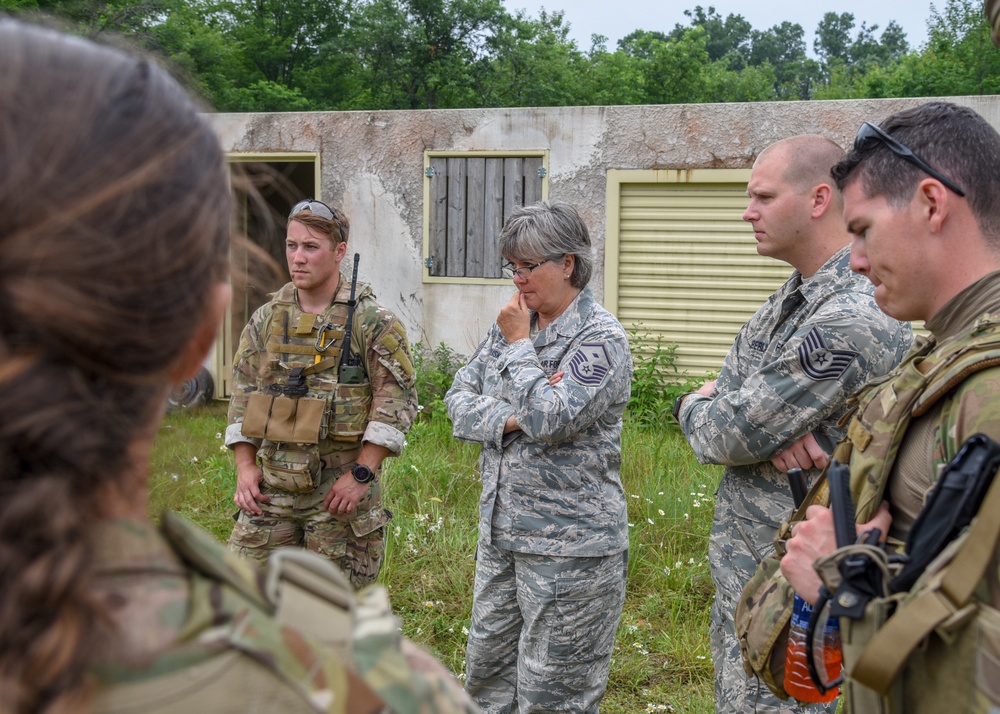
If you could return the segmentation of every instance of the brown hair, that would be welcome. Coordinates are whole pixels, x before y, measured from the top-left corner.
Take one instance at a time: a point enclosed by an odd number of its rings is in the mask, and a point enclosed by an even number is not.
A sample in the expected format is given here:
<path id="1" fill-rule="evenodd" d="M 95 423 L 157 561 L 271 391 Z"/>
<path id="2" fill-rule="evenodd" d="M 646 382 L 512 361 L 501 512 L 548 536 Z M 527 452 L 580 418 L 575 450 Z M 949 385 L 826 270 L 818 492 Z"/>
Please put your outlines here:
<path id="1" fill-rule="evenodd" d="M 337 209 L 334 213 L 334 220 L 326 219 L 307 210 L 303 210 L 289 217 L 286 225 L 290 225 L 293 220 L 321 234 L 327 236 L 333 249 L 341 242 L 347 243 L 349 234 L 349 222 L 345 214 Z"/>
<path id="2" fill-rule="evenodd" d="M 907 147 L 940 173 L 964 189 L 969 206 L 983 233 L 995 246 L 1000 244 L 1000 203 L 995 199 L 1000 192 L 1000 175 L 996 168 L 1000 161 L 1000 134 L 985 119 L 970 108 L 935 100 L 889 116 L 879 125 L 882 130 Z M 841 191 L 858 179 L 866 196 L 882 196 L 896 210 L 909 203 L 921 180 L 929 176 L 919 168 L 896 155 L 881 140 L 870 140 L 858 148 L 854 148 L 831 169 L 831 174 Z"/>
<path id="3" fill-rule="evenodd" d="M 126 446 L 155 427 L 171 368 L 194 336 L 214 287 L 226 278 L 232 206 L 220 144 L 182 89 L 160 68 L 146 60 L 51 31 L 0 18 L 0 267 L 0 608 L 0 712 L 68 712 L 86 708 L 90 660 L 95 653 L 94 638 L 109 619 L 92 595 L 86 528 L 109 484 L 135 481 Z"/>

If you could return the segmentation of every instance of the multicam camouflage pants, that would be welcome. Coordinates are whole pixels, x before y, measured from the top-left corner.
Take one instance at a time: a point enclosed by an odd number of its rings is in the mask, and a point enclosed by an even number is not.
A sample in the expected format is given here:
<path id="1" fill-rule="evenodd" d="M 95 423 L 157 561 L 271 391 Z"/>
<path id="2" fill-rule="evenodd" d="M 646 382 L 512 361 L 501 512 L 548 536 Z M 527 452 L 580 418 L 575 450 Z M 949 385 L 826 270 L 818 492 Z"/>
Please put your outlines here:
<path id="1" fill-rule="evenodd" d="M 466 656 L 466 690 L 486 714 L 545 712 L 578 712 L 596 713 L 606 688 L 615 635 L 624 602 L 627 552 L 603 557 L 561 557 L 519 553 L 480 543 L 478 547 L 473 607 Z"/>
<path id="2" fill-rule="evenodd" d="M 734 627 L 735 609 L 743 588 L 756 570 L 757 561 L 744 540 L 744 535 L 764 557 L 774 552 L 773 543 L 778 529 L 769 525 L 754 521 L 735 512 L 724 489 L 720 489 L 709 544 L 709 559 L 715 594 L 710 614 L 710 643 L 715 669 L 715 704 L 717 714 L 738 714 L 755 713 L 778 714 L 836 712 L 837 701 L 827 704 L 801 705 L 793 700 L 783 701 L 776 696 L 760 681 L 747 675 L 743 667 L 740 649 Z"/>
<path id="3" fill-rule="evenodd" d="M 323 508 L 324 497 L 343 470 L 339 469 L 325 469 L 319 487 L 310 493 L 293 493 L 261 484 L 261 492 L 270 497 L 270 501 L 258 503 L 264 513 L 259 516 L 240 511 L 229 541 L 229 549 L 242 556 L 263 563 L 272 551 L 281 547 L 302 547 L 328 558 L 347 574 L 356 589 L 375 582 L 383 561 L 385 546 L 384 525 L 390 521 L 391 513 L 381 507 L 381 479 L 372 482 L 367 494 L 350 517 L 331 514 Z"/>

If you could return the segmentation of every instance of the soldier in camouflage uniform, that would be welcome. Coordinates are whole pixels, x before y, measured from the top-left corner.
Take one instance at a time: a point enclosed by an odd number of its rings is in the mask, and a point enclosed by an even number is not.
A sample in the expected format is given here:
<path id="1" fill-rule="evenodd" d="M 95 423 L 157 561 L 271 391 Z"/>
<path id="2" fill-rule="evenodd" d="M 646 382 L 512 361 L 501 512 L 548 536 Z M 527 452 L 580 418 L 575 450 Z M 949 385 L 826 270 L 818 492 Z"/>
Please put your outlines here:
<path id="1" fill-rule="evenodd" d="M 882 309 L 901 320 L 925 320 L 931 338 L 921 340 L 890 378 L 862 393 L 858 411 L 835 455 L 849 464 L 859 532 L 874 526 L 888 533 L 890 551 L 900 548 L 942 469 L 968 437 L 979 432 L 1000 441 L 1000 266 L 1000 134 L 973 110 L 938 101 L 888 117 L 879 128 L 867 123 L 858 132 L 854 150 L 832 170 L 845 198 L 844 218 L 853 236 L 852 267 L 875 284 L 875 298 Z M 993 560 L 972 600 L 981 618 L 993 618 L 989 627 L 963 601 L 947 602 L 952 612 L 966 608 L 953 626 L 942 626 L 940 637 L 933 633 L 909 656 L 900 678 L 896 712 L 997 711 L 1000 705 L 995 666 L 1000 659 L 996 592 L 1000 592 L 996 542 L 987 544 Z M 812 563 L 835 549 L 830 511 L 819 504 L 808 507 L 805 520 L 794 525 L 780 571 L 806 600 L 815 602 L 819 583 Z M 848 677 L 845 699 L 855 713 L 883 711 Z M 855 664 L 845 646 L 844 672 L 852 672 Z M 973 638 L 971 647 L 964 647 L 963 625 Z M 780 638 L 773 654 L 783 656 Z M 941 590 L 942 601 L 954 592 Z"/>
<path id="2" fill-rule="evenodd" d="M 770 554 L 777 528 L 793 505 L 785 471 L 822 465 L 842 433 L 836 423 L 846 409 L 846 400 L 868 381 L 891 370 L 912 342 L 910 328 L 884 315 L 875 304 L 870 283 L 849 270 L 849 237 L 842 223 L 840 192 L 830 184 L 829 169 L 844 153 L 835 143 L 818 136 L 798 136 L 771 145 L 756 159 L 748 186 L 749 205 L 743 217 L 753 224 L 759 253 L 790 263 L 796 271 L 742 328 L 716 380 L 677 400 L 674 414 L 700 462 L 727 465 L 718 492 L 709 550 L 715 595 L 711 612 L 710 638 L 715 670 L 715 695 L 717 712 L 795 712 L 795 705 L 781 702 L 744 671 L 732 622 L 739 595 L 763 556 Z M 835 711 L 836 702 L 815 707 Z"/>
<path id="3" fill-rule="evenodd" d="M 616 319 L 598 304 L 587 286 L 594 262 L 588 230 L 576 210 L 567 204 L 545 202 L 515 210 L 503 230 L 499 246 L 518 289 L 469 363 L 459 371 L 445 399 L 457 438 L 481 444 L 480 470 L 483 483 L 472 618 L 466 656 L 467 691 L 486 712 L 597 712 L 606 687 L 615 635 L 624 600 L 628 540 L 626 503 L 620 479 L 622 415 L 629 399 L 632 365 L 626 334 Z"/>
<path id="4" fill-rule="evenodd" d="M 352 307 L 352 281 L 339 271 L 347 249 L 348 220 L 341 212 L 311 198 L 294 206 L 288 221 L 286 251 L 291 281 L 254 313 L 244 331 L 234 362 L 234 379 L 225 444 L 235 450 L 239 481 L 234 500 L 241 510 L 229 543 L 236 552 L 263 563 L 270 551 L 281 546 L 301 546 L 325 556 L 342 568 L 357 588 L 375 582 L 384 554 L 384 527 L 392 515 L 382 507 L 380 465 L 386 456 L 399 454 L 417 409 L 414 374 L 404 327 L 392 313 L 378 304 L 368 284 L 357 284 Z M 344 341 L 350 339 L 349 352 L 344 352 Z"/>
<path id="5" fill-rule="evenodd" d="M 355 594 L 343 574 L 327 561 L 296 549 L 275 555 L 265 572 L 227 551 L 208 534 L 167 512 L 160 528 L 149 522 L 150 456 L 170 389 L 195 375 L 213 342 L 229 301 L 230 233 L 235 213 L 228 166 L 216 134 L 178 84 L 154 62 L 84 40 L 0 18 L 0 167 L 0 266 L 17 266 L 0 272 L 3 317 L 0 326 L 0 578 L 0 708 L 9 714 L 219 712 L 369 713 L 389 708 L 400 713 L 473 712 L 469 699 L 440 665 L 400 637 L 381 588 Z"/>

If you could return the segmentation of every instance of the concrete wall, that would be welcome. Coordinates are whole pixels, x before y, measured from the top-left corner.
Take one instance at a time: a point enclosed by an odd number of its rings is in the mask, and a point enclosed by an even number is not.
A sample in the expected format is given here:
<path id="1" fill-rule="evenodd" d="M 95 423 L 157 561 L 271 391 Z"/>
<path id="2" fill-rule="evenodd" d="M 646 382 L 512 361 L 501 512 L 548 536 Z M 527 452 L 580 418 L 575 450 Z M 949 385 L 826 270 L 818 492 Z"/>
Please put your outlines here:
<path id="1" fill-rule="evenodd" d="M 381 301 L 396 312 L 405 323 L 413 340 L 435 345 L 442 341 L 466 355 L 474 349 L 514 288 L 422 283 L 423 219 L 423 151 L 545 150 L 549 152 L 549 198 L 575 203 L 589 225 L 598 253 L 598 268 L 591 284 L 599 299 L 603 298 L 606 176 L 608 169 L 748 168 L 762 149 L 776 140 L 801 133 L 818 133 L 848 147 L 861 123 L 922 103 L 923 99 L 688 105 L 314 113 L 222 114 L 211 117 L 227 152 L 319 152 L 322 168 L 322 199 L 344 209 L 351 221 L 351 244 L 361 255 L 361 276 L 372 283 Z M 951 100 L 970 106 L 1000 130 L 1000 97 L 970 97 Z"/>

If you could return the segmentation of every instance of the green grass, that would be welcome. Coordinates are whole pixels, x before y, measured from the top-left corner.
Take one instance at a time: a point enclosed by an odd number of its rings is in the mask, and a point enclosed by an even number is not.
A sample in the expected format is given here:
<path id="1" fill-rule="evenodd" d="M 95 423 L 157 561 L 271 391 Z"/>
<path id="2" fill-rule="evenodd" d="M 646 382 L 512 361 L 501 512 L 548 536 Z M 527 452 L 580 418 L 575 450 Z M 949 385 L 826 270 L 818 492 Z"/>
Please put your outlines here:
<path id="1" fill-rule="evenodd" d="M 608 691 L 601 710 L 609 714 L 650 711 L 713 712 L 711 660 L 708 643 L 708 613 L 712 592 L 707 561 L 707 542 L 713 509 L 713 493 L 722 471 L 697 464 L 675 424 L 654 428 L 637 420 L 629 420 L 623 433 L 623 482 L 629 506 L 630 558 L 627 598 L 617 638 Z M 479 483 L 476 465 L 479 448 L 453 440 L 448 420 L 436 409 L 427 409 L 409 434 L 403 455 L 386 463 L 386 505 L 395 515 L 388 531 L 386 561 L 379 579 L 388 587 L 407 636 L 429 648 L 456 673 L 462 672 L 473 581 Z M 156 519 L 164 508 L 172 508 L 225 540 L 232 527 L 235 470 L 230 452 L 220 448 L 225 424 L 225 405 L 214 404 L 204 408 L 166 416 L 157 439 L 150 476 L 150 513 Z"/>

